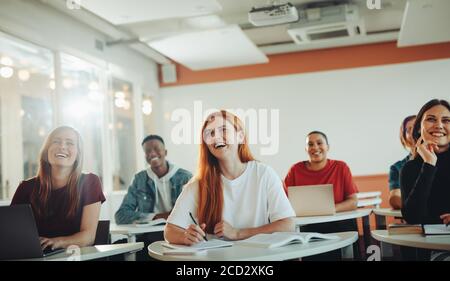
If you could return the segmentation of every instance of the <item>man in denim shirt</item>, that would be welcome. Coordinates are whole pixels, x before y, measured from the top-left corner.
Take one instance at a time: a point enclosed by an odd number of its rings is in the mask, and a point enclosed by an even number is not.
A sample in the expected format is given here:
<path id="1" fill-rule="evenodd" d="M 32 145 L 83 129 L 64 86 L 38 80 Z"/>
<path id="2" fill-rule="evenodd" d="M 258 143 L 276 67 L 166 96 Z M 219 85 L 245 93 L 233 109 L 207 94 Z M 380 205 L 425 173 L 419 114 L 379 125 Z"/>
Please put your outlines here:
<path id="1" fill-rule="evenodd" d="M 142 142 L 142 146 L 145 153 L 146 160 L 150 167 L 136 174 L 120 207 L 115 215 L 116 224 L 130 224 L 137 221 L 147 221 L 160 218 L 167 218 L 174 205 L 177 198 L 181 192 L 184 185 L 192 178 L 192 174 L 188 171 L 177 167 L 173 164 L 166 161 L 167 151 L 165 148 L 164 140 L 158 135 L 148 135 Z"/>

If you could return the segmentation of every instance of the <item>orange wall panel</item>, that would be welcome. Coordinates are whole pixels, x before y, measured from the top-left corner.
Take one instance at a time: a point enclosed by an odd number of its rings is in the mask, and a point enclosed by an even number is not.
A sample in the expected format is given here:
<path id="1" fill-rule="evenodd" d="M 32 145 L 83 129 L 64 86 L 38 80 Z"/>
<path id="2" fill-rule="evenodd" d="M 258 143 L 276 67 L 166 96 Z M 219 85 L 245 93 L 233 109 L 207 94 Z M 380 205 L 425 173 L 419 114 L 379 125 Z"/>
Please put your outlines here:
<path id="1" fill-rule="evenodd" d="M 396 42 L 390 42 L 386 43 L 382 43 L 344 47 L 289 53 L 273 55 L 269 55 L 269 63 L 216 69 L 200 71 L 193 71 L 181 65 L 177 64 L 177 82 L 168 84 L 162 82 L 160 70 L 160 86 L 162 87 L 235 80 L 272 76 L 312 72 L 352 68 L 420 61 L 437 59 L 450 58 L 450 43 L 445 43 L 401 48 L 397 48 Z"/>

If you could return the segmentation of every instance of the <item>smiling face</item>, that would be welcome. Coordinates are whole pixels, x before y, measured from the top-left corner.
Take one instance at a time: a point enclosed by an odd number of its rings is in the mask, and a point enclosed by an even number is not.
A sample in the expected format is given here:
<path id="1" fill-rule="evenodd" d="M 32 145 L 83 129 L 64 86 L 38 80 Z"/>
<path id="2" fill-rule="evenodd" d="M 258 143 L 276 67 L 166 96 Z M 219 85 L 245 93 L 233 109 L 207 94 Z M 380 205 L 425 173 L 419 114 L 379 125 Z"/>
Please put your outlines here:
<path id="1" fill-rule="evenodd" d="M 63 129 L 55 132 L 50 141 L 47 154 L 49 164 L 53 167 L 73 167 L 78 155 L 78 139 L 77 135 L 73 130 L 67 129 Z"/>
<path id="2" fill-rule="evenodd" d="M 425 140 L 435 142 L 440 147 L 448 148 L 450 141 L 450 112 L 445 106 L 441 105 L 436 105 L 425 112 L 422 119 L 421 124 L 421 134 Z"/>
<path id="3" fill-rule="evenodd" d="M 210 152 L 218 159 L 224 159 L 228 153 L 237 154 L 239 144 L 243 143 L 244 135 L 242 131 L 236 131 L 232 123 L 227 120 L 219 115 L 214 115 L 210 120 L 206 126 L 203 132 L 203 140 L 206 144 Z"/>
<path id="4" fill-rule="evenodd" d="M 319 163 L 325 161 L 327 158 L 327 153 L 329 149 L 329 147 L 325 138 L 320 134 L 313 133 L 315 134 L 310 134 L 306 139 L 306 145 L 305 149 L 309 156 L 311 162 L 315 163 Z"/>
<path id="5" fill-rule="evenodd" d="M 167 154 L 167 150 L 165 148 L 164 144 L 160 141 L 156 139 L 152 139 L 148 141 L 146 141 L 143 145 L 143 149 L 145 153 L 145 157 L 147 162 L 151 167 L 155 168 L 165 164 L 165 158 Z"/>

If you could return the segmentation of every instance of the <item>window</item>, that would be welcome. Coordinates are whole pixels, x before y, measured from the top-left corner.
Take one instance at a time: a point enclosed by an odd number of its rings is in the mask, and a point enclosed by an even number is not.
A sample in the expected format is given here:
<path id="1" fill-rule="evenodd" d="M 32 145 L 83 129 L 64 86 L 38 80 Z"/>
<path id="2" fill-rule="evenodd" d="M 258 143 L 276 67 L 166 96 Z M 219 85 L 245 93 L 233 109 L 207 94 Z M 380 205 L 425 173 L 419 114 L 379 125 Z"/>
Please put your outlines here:
<path id="1" fill-rule="evenodd" d="M 143 133 L 144 137 L 151 133 L 153 129 L 152 118 L 153 106 L 152 99 L 149 97 L 144 95 L 142 98 L 142 108 L 143 128 Z"/>
<path id="2" fill-rule="evenodd" d="M 62 91 L 60 107 L 62 120 L 61 124 L 74 127 L 81 134 L 83 145 L 83 171 L 98 174 L 102 179 L 102 142 L 103 116 L 103 107 L 104 89 L 101 88 L 100 77 L 100 69 L 94 65 L 75 57 L 61 53 L 61 69 Z"/>
<path id="3" fill-rule="evenodd" d="M 37 174 L 39 152 L 45 137 L 54 125 L 52 105 L 54 94 L 54 85 L 51 81 L 54 76 L 53 62 L 53 54 L 48 50 L 11 37 L 0 33 L 0 104 L 2 139 L 1 144 L 1 182 L 2 190 L 1 194 L 3 198 L 10 198 L 21 180 Z"/>
<path id="4" fill-rule="evenodd" d="M 133 88 L 131 83 L 117 78 L 112 78 L 111 85 L 111 96 L 113 103 L 113 146 L 114 152 L 113 183 L 113 190 L 126 190 L 131 182 L 136 171 L 136 159 L 135 157 L 136 149 L 135 126 L 133 102 Z"/>

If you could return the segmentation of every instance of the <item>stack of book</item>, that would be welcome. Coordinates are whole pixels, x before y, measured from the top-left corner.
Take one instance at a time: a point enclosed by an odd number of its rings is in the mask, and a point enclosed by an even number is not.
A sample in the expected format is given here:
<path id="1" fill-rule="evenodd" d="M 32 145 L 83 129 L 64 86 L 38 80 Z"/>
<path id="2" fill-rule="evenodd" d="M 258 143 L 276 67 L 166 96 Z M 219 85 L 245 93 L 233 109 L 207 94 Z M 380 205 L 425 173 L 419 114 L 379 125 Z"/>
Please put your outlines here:
<path id="1" fill-rule="evenodd" d="M 412 225 L 410 224 L 390 224 L 388 227 L 388 232 L 390 235 L 403 234 L 423 234 L 423 230 L 421 225 L 419 224 Z"/>

